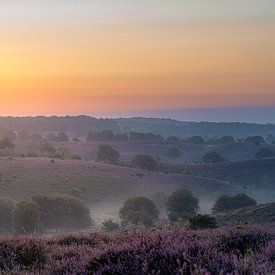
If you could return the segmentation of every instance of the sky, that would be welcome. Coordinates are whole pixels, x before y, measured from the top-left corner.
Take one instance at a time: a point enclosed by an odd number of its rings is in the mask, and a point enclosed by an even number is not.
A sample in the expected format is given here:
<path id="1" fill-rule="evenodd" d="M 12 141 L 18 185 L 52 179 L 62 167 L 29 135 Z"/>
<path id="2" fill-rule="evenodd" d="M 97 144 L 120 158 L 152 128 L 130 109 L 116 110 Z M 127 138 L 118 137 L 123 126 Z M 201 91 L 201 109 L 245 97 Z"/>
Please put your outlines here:
<path id="1" fill-rule="evenodd" d="M 41 0 L 0 0 L 0 115 L 46 115 L 83 114 L 111 116 L 115 114 L 140 114 L 152 112 L 156 116 L 165 116 L 165 110 L 202 110 L 206 108 L 241 108 L 275 106 L 275 0 L 169 0 Z"/>

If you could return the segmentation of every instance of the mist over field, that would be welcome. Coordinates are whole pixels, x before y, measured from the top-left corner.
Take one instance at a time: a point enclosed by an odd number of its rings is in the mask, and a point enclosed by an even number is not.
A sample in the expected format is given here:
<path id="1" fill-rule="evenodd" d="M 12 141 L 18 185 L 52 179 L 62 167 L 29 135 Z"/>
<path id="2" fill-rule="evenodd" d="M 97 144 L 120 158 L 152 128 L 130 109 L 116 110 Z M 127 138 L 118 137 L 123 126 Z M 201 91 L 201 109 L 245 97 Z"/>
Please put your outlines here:
<path id="1" fill-rule="evenodd" d="M 23 0 L 0 1 L 0 275 L 184 275 L 238 275 L 275 274 L 275 0 L 195 0 L 149 0 L 130 1 L 126 0 Z"/>

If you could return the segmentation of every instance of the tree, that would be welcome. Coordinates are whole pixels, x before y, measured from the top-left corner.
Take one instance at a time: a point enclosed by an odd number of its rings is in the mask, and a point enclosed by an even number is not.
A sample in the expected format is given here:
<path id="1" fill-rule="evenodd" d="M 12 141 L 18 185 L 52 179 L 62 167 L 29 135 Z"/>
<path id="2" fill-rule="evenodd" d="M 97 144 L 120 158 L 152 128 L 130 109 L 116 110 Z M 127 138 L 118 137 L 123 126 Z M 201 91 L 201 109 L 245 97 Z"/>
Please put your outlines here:
<path id="1" fill-rule="evenodd" d="M 59 142 L 68 142 L 69 140 L 68 136 L 63 132 L 59 132 L 56 137 L 56 141 Z"/>
<path id="2" fill-rule="evenodd" d="M 252 198 L 251 198 L 247 195 L 243 193 L 241 193 L 234 196 L 224 195 L 219 196 L 215 202 L 215 203 L 212 209 L 213 213 L 228 211 L 241 208 L 244 207 L 257 205 L 256 201 Z"/>
<path id="3" fill-rule="evenodd" d="M 119 153 L 118 151 L 114 150 L 111 146 L 107 145 L 99 145 L 98 148 L 96 159 L 96 161 L 101 161 L 108 162 L 113 164 L 117 164 L 119 159 L 120 154 Z"/>
<path id="4" fill-rule="evenodd" d="M 16 140 L 16 136 L 17 136 L 15 132 L 11 130 L 7 130 L 3 132 L 2 133 L 1 135 L 2 139 L 8 139 L 14 142 Z"/>
<path id="5" fill-rule="evenodd" d="M 39 134 L 37 133 L 33 133 L 30 137 L 31 141 L 34 142 L 39 142 L 43 141 L 43 137 Z"/>
<path id="6" fill-rule="evenodd" d="M 6 138 L 5 138 L 1 140 L 0 141 L 0 149 L 15 149 L 15 145 L 14 144 L 10 139 Z"/>
<path id="7" fill-rule="evenodd" d="M 10 199 L 2 197 L 0 197 L 0 233 L 4 233 L 11 232 L 12 230 L 12 215 L 14 207 L 14 202 Z"/>
<path id="8" fill-rule="evenodd" d="M 260 149 L 260 150 L 256 152 L 255 157 L 259 159 L 260 158 L 262 158 L 275 157 L 275 151 L 270 149 L 271 148 L 264 148 Z"/>
<path id="9" fill-rule="evenodd" d="M 218 227 L 217 222 L 215 218 L 209 215 L 206 215 L 198 214 L 189 218 L 189 225 L 191 229 L 203 229 L 216 228 Z"/>
<path id="10" fill-rule="evenodd" d="M 92 220 L 90 216 L 90 212 L 88 207 L 84 205 L 82 201 L 77 198 L 65 195 L 64 196 L 58 195 L 60 196 L 37 196 L 33 197 L 33 201 L 38 204 L 41 215 L 41 222 L 46 229 L 57 229 L 61 228 L 76 229 L 83 229 L 88 227 L 92 224 Z"/>
<path id="11" fill-rule="evenodd" d="M 196 144 L 201 145 L 205 144 L 205 143 L 204 139 L 200 136 L 194 136 L 192 137 L 191 137 L 188 139 L 187 140 L 188 143 Z"/>
<path id="12" fill-rule="evenodd" d="M 219 153 L 215 152 L 210 152 L 206 153 L 203 157 L 203 161 L 206 163 L 214 163 L 223 162 L 224 160 L 224 159 Z"/>
<path id="13" fill-rule="evenodd" d="M 131 164 L 134 168 L 135 167 L 147 170 L 154 171 L 158 170 L 159 168 L 159 164 L 157 160 L 150 155 L 144 154 L 139 154 L 132 160 Z"/>
<path id="14" fill-rule="evenodd" d="M 35 202 L 31 201 L 23 201 L 18 203 L 15 207 L 13 214 L 13 225 L 16 232 L 21 234 L 25 234 L 32 233 L 36 231 L 38 231 L 39 227 L 40 219 L 41 214 L 39 210 L 39 207 Z"/>
<path id="15" fill-rule="evenodd" d="M 188 218 L 193 215 L 198 211 L 199 207 L 199 200 L 193 195 L 191 191 L 185 189 L 181 189 L 174 192 L 168 197 L 167 206 L 167 210 L 169 219 L 172 220 L 184 219 Z"/>
<path id="16" fill-rule="evenodd" d="M 46 138 L 48 141 L 53 142 L 57 141 L 57 136 L 53 133 L 49 133 Z"/>
<path id="17" fill-rule="evenodd" d="M 265 143 L 265 139 L 264 141 L 263 137 L 259 136 L 249 136 L 251 137 L 246 137 L 244 141 L 244 142 L 249 143 L 254 143 L 255 145 L 260 144 L 261 144 Z"/>
<path id="18" fill-rule="evenodd" d="M 44 155 L 51 156 L 56 152 L 56 148 L 51 144 L 47 142 L 45 143 L 43 143 L 39 145 L 39 149 L 42 154 Z"/>
<path id="19" fill-rule="evenodd" d="M 158 218 L 159 213 L 154 203 L 149 199 L 145 197 L 134 197 L 125 201 L 122 208 L 120 209 L 119 214 L 123 224 L 127 224 L 130 223 L 136 225 L 140 225 L 150 226 L 153 222 L 154 220 Z"/>

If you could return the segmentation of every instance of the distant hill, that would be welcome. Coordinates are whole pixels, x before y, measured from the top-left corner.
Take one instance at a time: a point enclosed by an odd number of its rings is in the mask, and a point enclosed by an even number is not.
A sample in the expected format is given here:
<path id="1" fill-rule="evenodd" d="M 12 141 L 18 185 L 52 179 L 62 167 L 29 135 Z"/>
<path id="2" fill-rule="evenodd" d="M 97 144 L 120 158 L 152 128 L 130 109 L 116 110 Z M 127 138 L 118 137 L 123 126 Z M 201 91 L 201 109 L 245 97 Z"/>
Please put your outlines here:
<path id="1" fill-rule="evenodd" d="M 262 204 L 261 205 L 242 208 L 229 213 L 221 214 L 217 215 L 216 217 L 220 225 L 230 225 L 248 223 L 254 224 L 258 223 L 262 224 L 267 223 L 275 223 L 275 201 L 274 203 Z"/>
<path id="2" fill-rule="evenodd" d="M 81 115 L 83 116 L 71 116 L 59 117 L 55 116 L 49 117 L 42 116 L 34 117 L 0 117 L 0 129 L 5 129 L 17 131 L 23 130 L 31 132 L 52 132 L 60 131 L 71 132 L 75 135 L 82 136 L 86 136 L 89 131 L 100 131 L 108 129 L 117 133 L 122 132 L 136 131 L 143 132 L 150 132 L 160 134 L 165 137 L 170 136 L 188 137 L 193 135 L 210 136 L 210 137 L 214 136 L 231 135 L 236 138 L 254 135 L 261 135 L 265 137 L 271 134 L 275 135 L 275 124 L 269 124 L 236 123 L 196 122 L 179 121 L 171 119 L 151 118 L 134 118 L 102 119 Z"/>

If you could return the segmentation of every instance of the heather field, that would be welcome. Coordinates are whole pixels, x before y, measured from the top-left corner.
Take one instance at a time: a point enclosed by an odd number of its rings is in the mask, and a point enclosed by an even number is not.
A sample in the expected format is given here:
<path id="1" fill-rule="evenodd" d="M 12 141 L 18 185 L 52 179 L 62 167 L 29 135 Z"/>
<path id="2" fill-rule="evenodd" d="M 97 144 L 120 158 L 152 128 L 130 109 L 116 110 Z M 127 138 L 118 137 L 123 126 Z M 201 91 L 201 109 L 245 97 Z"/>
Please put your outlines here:
<path id="1" fill-rule="evenodd" d="M 237 227 L 233 228 L 227 227 L 221 229 L 200 231 L 172 230 L 167 229 L 146 231 L 125 231 L 114 234 L 95 233 L 83 235 L 73 235 L 50 238 L 44 238 L 37 236 L 22 236 L 4 237 L 0 238 L 0 266 L 1 274 L 135 274 L 139 275 L 146 274 L 161 274 L 165 275 L 172 274 L 275 274 L 275 231 L 273 226 L 251 226 L 249 227 Z"/>

